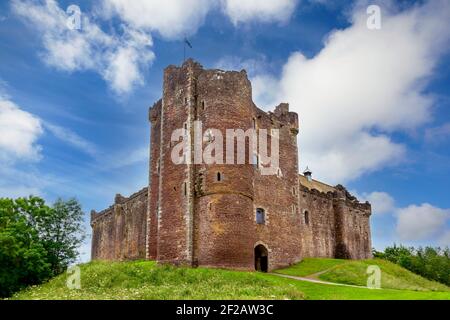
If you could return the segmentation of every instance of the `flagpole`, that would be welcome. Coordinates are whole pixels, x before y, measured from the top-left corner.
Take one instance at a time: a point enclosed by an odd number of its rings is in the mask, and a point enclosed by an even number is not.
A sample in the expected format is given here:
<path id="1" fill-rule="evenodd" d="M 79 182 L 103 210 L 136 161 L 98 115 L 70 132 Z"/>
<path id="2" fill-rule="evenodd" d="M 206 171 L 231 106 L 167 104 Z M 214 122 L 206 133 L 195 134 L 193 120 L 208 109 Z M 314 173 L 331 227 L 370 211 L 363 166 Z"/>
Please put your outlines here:
<path id="1" fill-rule="evenodd" d="M 186 40 L 187 38 L 185 33 L 183 41 L 183 64 L 185 63 L 186 59 Z"/>

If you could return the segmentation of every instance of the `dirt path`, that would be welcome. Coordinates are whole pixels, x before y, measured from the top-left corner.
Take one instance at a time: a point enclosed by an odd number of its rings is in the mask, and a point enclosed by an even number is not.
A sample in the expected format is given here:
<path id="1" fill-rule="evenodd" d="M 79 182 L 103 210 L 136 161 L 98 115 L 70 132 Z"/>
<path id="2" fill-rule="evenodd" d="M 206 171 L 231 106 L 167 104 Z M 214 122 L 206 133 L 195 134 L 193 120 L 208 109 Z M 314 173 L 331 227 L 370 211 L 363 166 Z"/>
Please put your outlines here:
<path id="1" fill-rule="evenodd" d="M 329 285 L 342 286 L 358 288 L 363 288 L 367 289 L 367 287 L 363 286 L 352 285 L 337 283 L 329 282 L 316 279 L 309 277 L 314 276 L 318 274 L 311 275 L 307 277 L 300 277 L 287 275 L 275 273 L 270 273 L 271 275 L 275 275 L 281 277 L 292 279 L 300 281 L 310 282 L 314 283 L 325 284 Z M 322 273 L 324 272 L 319 272 Z"/>

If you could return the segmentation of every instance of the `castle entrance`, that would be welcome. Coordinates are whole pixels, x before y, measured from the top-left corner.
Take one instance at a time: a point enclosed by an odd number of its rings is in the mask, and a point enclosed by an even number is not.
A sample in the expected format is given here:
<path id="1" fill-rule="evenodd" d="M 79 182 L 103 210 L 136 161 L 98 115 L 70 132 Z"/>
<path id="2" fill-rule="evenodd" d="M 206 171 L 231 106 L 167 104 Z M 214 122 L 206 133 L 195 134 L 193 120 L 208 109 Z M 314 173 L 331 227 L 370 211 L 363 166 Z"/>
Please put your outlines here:
<path id="1" fill-rule="evenodd" d="M 257 245 L 254 250 L 255 262 L 255 270 L 257 271 L 264 272 L 268 272 L 268 251 L 266 247 L 262 245 Z"/>

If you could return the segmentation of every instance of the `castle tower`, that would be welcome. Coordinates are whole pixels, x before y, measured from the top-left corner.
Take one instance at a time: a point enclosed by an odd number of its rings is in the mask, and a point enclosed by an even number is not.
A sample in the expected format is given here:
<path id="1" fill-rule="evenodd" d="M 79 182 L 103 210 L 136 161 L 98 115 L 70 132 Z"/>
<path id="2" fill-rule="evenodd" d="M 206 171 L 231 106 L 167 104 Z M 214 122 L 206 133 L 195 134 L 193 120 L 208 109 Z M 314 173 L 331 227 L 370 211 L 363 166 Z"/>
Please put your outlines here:
<path id="1" fill-rule="evenodd" d="M 254 230 L 254 180 L 255 170 L 249 155 L 250 141 L 246 140 L 245 156 L 244 163 L 238 164 L 238 150 L 235 144 L 236 140 L 227 140 L 227 129 L 246 132 L 254 126 L 255 111 L 252 99 L 251 85 L 245 71 L 239 72 L 234 71 L 226 72 L 219 70 L 203 70 L 196 79 L 197 87 L 197 119 L 202 123 L 204 131 L 208 130 L 206 138 L 203 142 L 203 148 L 205 152 L 213 143 L 223 141 L 223 158 L 214 164 L 199 164 L 195 166 L 196 190 L 194 251 L 195 263 L 205 266 L 215 266 L 239 269 L 253 269 L 254 265 L 253 251 L 256 240 Z M 234 159 L 234 164 L 219 164 L 231 160 L 230 156 Z"/>
<path id="2" fill-rule="evenodd" d="M 190 265 L 195 264 L 221 266 L 248 269 L 253 266 L 253 250 L 254 234 L 247 232 L 253 225 L 253 183 L 254 169 L 247 156 L 246 164 L 232 165 L 225 165 L 227 151 L 225 143 L 226 129 L 241 129 L 245 132 L 253 126 L 254 112 L 250 83 L 245 72 L 225 72 L 217 70 L 205 70 L 191 59 L 179 67 L 170 66 L 165 70 L 163 99 L 150 109 L 150 120 L 152 124 L 150 174 L 147 258 Z M 189 143 L 188 162 L 183 164 L 175 164 L 171 157 L 174 145 L 171 136 L 174 131 L 184 127 Z M 213 129 L 220 130 L 224 139 L 223 158 L 212 164 L 206 164 L 202 158 L 197 159 L 214 139 L 221 138 L 212 136 Z M 200 151 L 195 148 L 195 135 L 200 135 Z M 202 139 L 205 132 L 210 133 L 210 141 Z M 235 250 L 243 246 L 248 246 L 248 250 Z"/>

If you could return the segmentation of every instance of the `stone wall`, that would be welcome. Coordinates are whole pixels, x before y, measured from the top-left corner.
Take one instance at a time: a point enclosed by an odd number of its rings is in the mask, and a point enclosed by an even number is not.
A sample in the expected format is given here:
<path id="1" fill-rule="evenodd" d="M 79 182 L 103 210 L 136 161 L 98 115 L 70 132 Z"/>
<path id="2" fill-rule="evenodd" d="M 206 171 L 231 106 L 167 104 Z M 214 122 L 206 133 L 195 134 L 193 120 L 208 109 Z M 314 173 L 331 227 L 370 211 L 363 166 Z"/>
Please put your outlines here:
<path id="1" fill-rule="evenodd" d="M 128 198 L 117 195 L 115 199 L 115 204 L 109 208 L 99 213 L 91 211 L 91 225 L 93 232 L 91 256 L 93 260 L 123 260 L 144 259 L 146 256 L 146 242 L 147 198 L 148 190 L 145 188 Z"/>
<path id="2" fill-rule="evenodd" d="M 350 195 L 343 186 L 329 187 L 332 191 L 325 192 L 315 189 L 300 184 L 300 206 L 302 215 L 301 228 L 302 257 L 322 257 L 356 259 L 366 259 L 372 257 L 371 249 L 370 226 L 369 218 L 371 214 L 371 206 L 367 203 L 359 203 L 357 199 Z M 315 184 L 321 184 L 319 181 Z"/>

